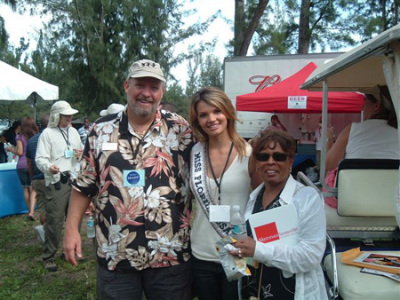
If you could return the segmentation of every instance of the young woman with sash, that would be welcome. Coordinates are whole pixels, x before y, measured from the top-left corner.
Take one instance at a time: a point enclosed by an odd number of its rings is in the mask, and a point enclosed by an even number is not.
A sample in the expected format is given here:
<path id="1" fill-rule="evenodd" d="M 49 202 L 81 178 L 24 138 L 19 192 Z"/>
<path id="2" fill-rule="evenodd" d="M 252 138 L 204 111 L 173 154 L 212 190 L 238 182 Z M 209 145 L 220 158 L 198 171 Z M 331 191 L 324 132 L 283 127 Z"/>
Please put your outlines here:
<path id="1" fill-rule="evenodd" d="M 251 147 L 237 132 L 235 128 L 235 110 L 230 100 L 222 90 L 214 87 L 206 87 L 195 93 L 191 101 L 190 116 L 191 124 L 195 138 L 198 143 L 193 147 L 191 155 L 191 171 L 190 186 L 195 199 L 195 215 L 191 237 L 193 264 L 193 272 L 195 287 L 199 300 L 225 299 L 230 300 L 238 299 L 237 281 L 228 281 L 221 265 L 216 247 L 216 242 L 223 237 L 229 235 L 230 227 L 229 222 L 221 222 L 220 219 L 229 218 L 229 212 L 226 208 L 233 205 L 239 205 L 243 214 L 251 189 L 251 182 L 249 168 L 249 160 L 251 153 Z"/>

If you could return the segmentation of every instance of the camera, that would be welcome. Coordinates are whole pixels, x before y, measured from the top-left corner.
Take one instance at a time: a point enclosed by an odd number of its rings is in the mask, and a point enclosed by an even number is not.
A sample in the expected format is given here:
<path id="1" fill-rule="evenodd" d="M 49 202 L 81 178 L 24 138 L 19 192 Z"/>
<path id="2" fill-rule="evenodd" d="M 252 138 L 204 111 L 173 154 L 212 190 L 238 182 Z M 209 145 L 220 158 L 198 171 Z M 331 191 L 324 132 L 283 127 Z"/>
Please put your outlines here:
<path id="1" fill-rule="evenodd" d="M 59 181 L 55 183 L 54 186 L 56 190 L 60 190 L 61 188 L 61 182 Z"/>

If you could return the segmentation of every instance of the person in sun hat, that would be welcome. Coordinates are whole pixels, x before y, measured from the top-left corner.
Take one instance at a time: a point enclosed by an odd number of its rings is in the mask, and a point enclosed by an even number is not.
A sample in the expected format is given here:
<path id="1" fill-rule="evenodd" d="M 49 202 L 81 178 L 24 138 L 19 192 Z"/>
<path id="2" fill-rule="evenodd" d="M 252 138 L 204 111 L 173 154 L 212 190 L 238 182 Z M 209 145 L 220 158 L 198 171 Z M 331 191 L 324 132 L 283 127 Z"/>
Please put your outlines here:
<path id="1" fill-rule="evenodd" d="M 73 184 L 64 238 L 64 250 L 67 261 L 77 266 L 77 258 L 82 256 L 79 223 L 89 203 L 93 201 L 95 206 L 96 222 L 97 286 L 99 299 L 142 299 L 143 292 L 147 299 L 191 299 L 190 230 L 191 203 L 187 193 L 188 164 L 192 143 L 192 131 L 187 121 L 179 115 L 158 108 L 165 91 L 165 78 L 159 63 L 146 59 L 134 62 L 130 67 L 124 85 L 127 101 L 127 107 L 117 114 L 109 114 L 100 118 L 94 123 L 84 150 L 79 174 Z"/>
<path id="2" fill-rule="evenodd" d="M 48 126 L 42 133 L 39 138 L 35 161 L 38 168 L 43 172 L 45 179 L 47 203 L 45 207 L 46 217 L 46 221 L 44 225 L 45 239 L 42 256 L 45 268 L 49 271 L 56 271 L 57 267 L 54 262 L 60 241 L 62 237 L 62 229 L 71 191 L 70 176 L 77 166 L 79 158 L 82 152 L 82 146 L 80 136 L 76 129 L 71 126 L 72 116 L 79 112 L 72 108 L 68 102 L 64 101 L 58 101 L 52 105 L 49 120 Z"/>
<path id="3" fill-rule="evenodd" d="M 115 103 L 113 103 L 109 105 L 107 109 L 104 109 L 100 111 L 100 116 L 102 117 L 107 115 L 119 113 L 121 111 L 125 109 L 125 106 L 121 104 Z"/>

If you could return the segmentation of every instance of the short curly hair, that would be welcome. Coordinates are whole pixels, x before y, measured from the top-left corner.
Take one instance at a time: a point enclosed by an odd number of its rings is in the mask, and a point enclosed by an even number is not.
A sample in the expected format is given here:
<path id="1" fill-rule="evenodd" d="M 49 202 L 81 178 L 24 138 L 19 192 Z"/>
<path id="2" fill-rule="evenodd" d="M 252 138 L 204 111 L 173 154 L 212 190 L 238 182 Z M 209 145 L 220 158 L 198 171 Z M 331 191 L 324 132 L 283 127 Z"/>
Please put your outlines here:
<path id="1" fill-rule="evenodd" d="M 284 131 L 276 129 L 266 129 L 261 131 L 258 136 L 254 139 L 252 143 L 253 149 L 253 155 L 260 152 L 270 145 L 271 141 L 274 144 L 269 148 L 273 149 L 279 144 L 282 148 L 288 155 L 292 160 L 295 156 L 296 148 L 296 143 L 293 137 L 288 133 Z"/>

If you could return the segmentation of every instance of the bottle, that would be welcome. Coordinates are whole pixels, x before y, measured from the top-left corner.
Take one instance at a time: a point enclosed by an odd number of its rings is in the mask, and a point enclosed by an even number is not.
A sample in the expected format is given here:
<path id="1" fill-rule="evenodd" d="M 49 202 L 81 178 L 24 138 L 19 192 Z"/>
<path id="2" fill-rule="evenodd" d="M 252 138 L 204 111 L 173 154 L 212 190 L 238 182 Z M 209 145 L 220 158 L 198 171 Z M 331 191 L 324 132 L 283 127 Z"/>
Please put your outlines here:
<path id="1" fill-rule="evenodd" d="M 87 237 L 90 238 L 94 238 L 95 236 L 95 219 L 92 213 L 88 216 L 87 223 Z"/>
<path id="2" fill-rule="evenodd" d="M 43 245 L 45 242 L 45 234 L 44 229 L 42 225 L 39 225 L 35 227 L 35 230 L 37 235 L 38 241 L 42 243 Z"/>
<path id="3" fill-rule="evenodd" d="M 246 221 L 240 210 L 240 206 L 238 205 L 233 205 L 232 207 L 231 224 L 231 233 L 232 237 L 236 239 L 240 239 L 246 237 L 247 235 L 246 225 Z"/>

